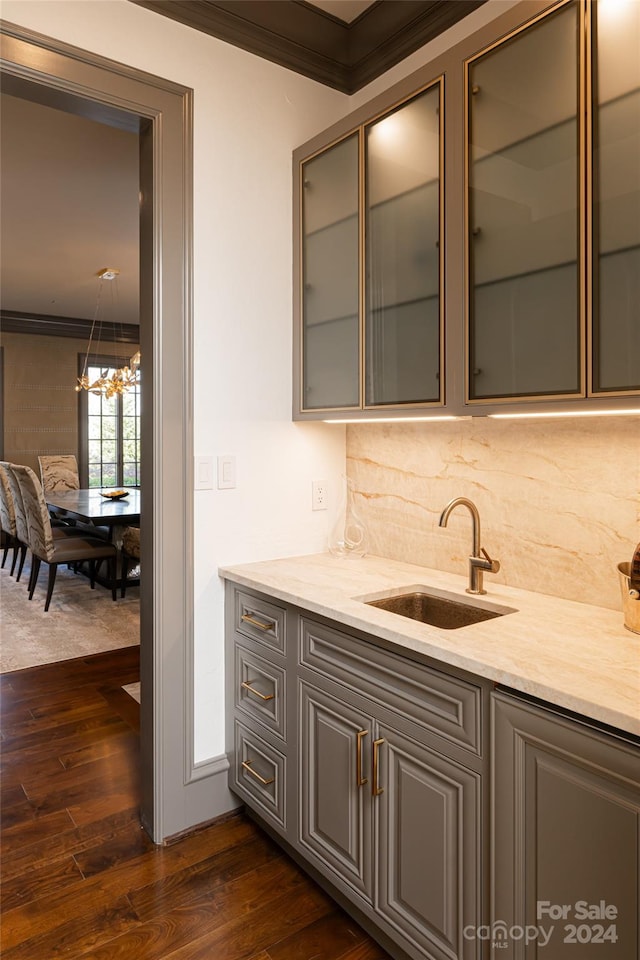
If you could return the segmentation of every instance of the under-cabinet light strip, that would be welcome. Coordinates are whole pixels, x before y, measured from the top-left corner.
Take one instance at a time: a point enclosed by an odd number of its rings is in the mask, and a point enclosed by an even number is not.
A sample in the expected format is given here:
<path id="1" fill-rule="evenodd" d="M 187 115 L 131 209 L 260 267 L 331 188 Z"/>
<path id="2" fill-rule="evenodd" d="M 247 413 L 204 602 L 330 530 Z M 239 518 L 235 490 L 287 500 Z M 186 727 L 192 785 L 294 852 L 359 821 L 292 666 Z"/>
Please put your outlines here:
<path id="1" fill-rule="evenodd" d="M 594 417 L 605 416 L 640 416 L 640 408 L 636 409 L 621 409 L 599 410 L 575 411 L 538 412 L 518 413 L 510 413 L 488 414 L 488 417 L 496 419 L 519 419 L 571 417 L 586 417 L 590 416 Z"/>
<path id="2" fill-rule="evenodd" d="M 627 416 L 640 416 L 640 408 L 636 409 L 624 409 L 573 411 L 486 414 L 461 416 L 402 417 L 374 418 L 354 418 L 326 419 L 322 422 L 333 424 L 339 424 L 396 423 L 459 421 L 475 419 L 481 419 L 485 416 L 494 419 L 530 419 L 580 417 Z"/>
<path id="3" fill-rule="evenodd" d="M 452 421 L 466 419 L 470 419 L 470 417 L 442 416 L 432 416 L 430 417 L 398 417 L 376 418 L 358 418 L 330 419 L 324 420 L 325 423 L 344 424 L 383 423 L 413 422 Z"/>

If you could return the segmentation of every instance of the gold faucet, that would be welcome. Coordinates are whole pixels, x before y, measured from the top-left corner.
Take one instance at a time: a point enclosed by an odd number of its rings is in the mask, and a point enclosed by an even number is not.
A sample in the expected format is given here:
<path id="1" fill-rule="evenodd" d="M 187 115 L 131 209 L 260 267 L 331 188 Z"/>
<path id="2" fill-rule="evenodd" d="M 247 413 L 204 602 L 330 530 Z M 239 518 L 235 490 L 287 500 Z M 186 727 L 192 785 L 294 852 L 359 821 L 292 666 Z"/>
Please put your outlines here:
<path id="1" fill-rule="evenodd" d="M 473 502 L 466 498 L 460 497 L 452 500 L 447 504 L 441 514 L 439 521 L 439 527 L 446 527 L 448 519 L 452 511 L 459 505 L 467 507 L 472 517 L 473 540 L 472 549 L 472 554 L 469 558 L 469 586 L 465 592 L 472 594 L 483 594 L 487 592 L 483 588 L 483 571 L 497 573 L 501 567 L 499 561 L 491 559 L 486 551 L 480 546 L 481 534 L 480 518 L 477 508 Z"/>

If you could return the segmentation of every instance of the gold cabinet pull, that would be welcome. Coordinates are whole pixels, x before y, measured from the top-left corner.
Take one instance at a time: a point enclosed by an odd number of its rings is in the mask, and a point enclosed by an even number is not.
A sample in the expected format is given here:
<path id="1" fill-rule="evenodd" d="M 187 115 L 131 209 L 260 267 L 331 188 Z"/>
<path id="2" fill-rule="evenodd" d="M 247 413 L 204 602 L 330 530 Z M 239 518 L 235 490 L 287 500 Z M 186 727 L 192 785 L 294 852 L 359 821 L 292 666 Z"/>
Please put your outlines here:
<path id="1" fill-rule="evenodd" d="M 260 693 L 257 689 L 253 688 L 252 683 L 255 681 L 247 681 L 249 680 L 241 682 L 241 687 L 245 689 L 249 692 L 255 695 L 259 698 L 264 701 L 269 701 L 275 698 L 275 694 L 267 695 Z"/>
<path id="2" fill-rule="evenodd" d="M 256 619 L 249 614 L 243 614 L 241 617 L 241 621 L 251 624 L 265 631 L 272 629 L 274 625 L 274 620 L 268 623 L 264 623 Z"/>
<path id="3" fill-rule="evenodd" d="M 362 778 L 362 740 L 368 735 L 369 731 L 363 730 L 357 732 L 356 766 L 356 774 L 357 786 L 360 787 L 368 783 L 368 778 Z"/>
<path id="4" fill-rule="evenodd" d="M 271 784 L 275 782 L 275 777 L 268 779 L 263 778 L 260 774 L 255 771 L 251 766 L 252 761 L 248 760 L 246 761 L 242 761 L 242 767 L 246 770 L 263 785 L 266 786 Z"/>
<path id="5" fill-rule="evenodd" d="M 385 742 L 383 738 L 379 739 L 373 741 L 373 762 L 372 785 L 372 796 L 378 796 L 384 792 L 384 788 L 379 787 L 378 781 L 379 773 L 379 747 Z"/>

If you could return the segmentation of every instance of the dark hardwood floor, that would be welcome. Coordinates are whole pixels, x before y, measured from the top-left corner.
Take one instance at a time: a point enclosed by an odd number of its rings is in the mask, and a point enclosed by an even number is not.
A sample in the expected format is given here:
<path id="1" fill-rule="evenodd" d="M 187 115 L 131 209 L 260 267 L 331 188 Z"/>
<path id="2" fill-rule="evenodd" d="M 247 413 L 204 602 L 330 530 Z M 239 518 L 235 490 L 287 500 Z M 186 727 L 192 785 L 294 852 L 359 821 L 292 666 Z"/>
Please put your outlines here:
<path id="1" fill-rule="evenodd" d="M 235 815 L 163 848 L 154 845 L 141 828 L 138 815 L 138 705 L 120 687 L 139 678 L 138 647 L 6 674 L 0 677 L 2 721 L 1 740 L 2 960 L 240 960 L 388 960 L 387 954 L 329 899 L 268 837 L 243 815 Z"/>

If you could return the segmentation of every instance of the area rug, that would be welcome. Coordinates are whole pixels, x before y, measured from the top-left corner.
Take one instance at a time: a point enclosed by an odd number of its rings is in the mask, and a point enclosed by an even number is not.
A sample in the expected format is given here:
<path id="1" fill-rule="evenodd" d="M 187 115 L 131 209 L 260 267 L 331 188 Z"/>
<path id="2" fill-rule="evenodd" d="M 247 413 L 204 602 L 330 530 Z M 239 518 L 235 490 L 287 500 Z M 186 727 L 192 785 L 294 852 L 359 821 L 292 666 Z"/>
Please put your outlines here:
<path id="1" fill-rule="evenodd" d="M 0 674 L 40 665 L 139 644 L 139 587 L 128 587 L 126 597 L 113 602 L 110 591 L 98 585 L 92 591 L 86 577 L 59 566 L 49 612 L 44 612 L 48 567 L 43 564 L 33 600 L 28 600 L 29 567 L 27 561 L 19 583 L 9 574 L 11 551 L 4 569 L 0 570 Z"/>

